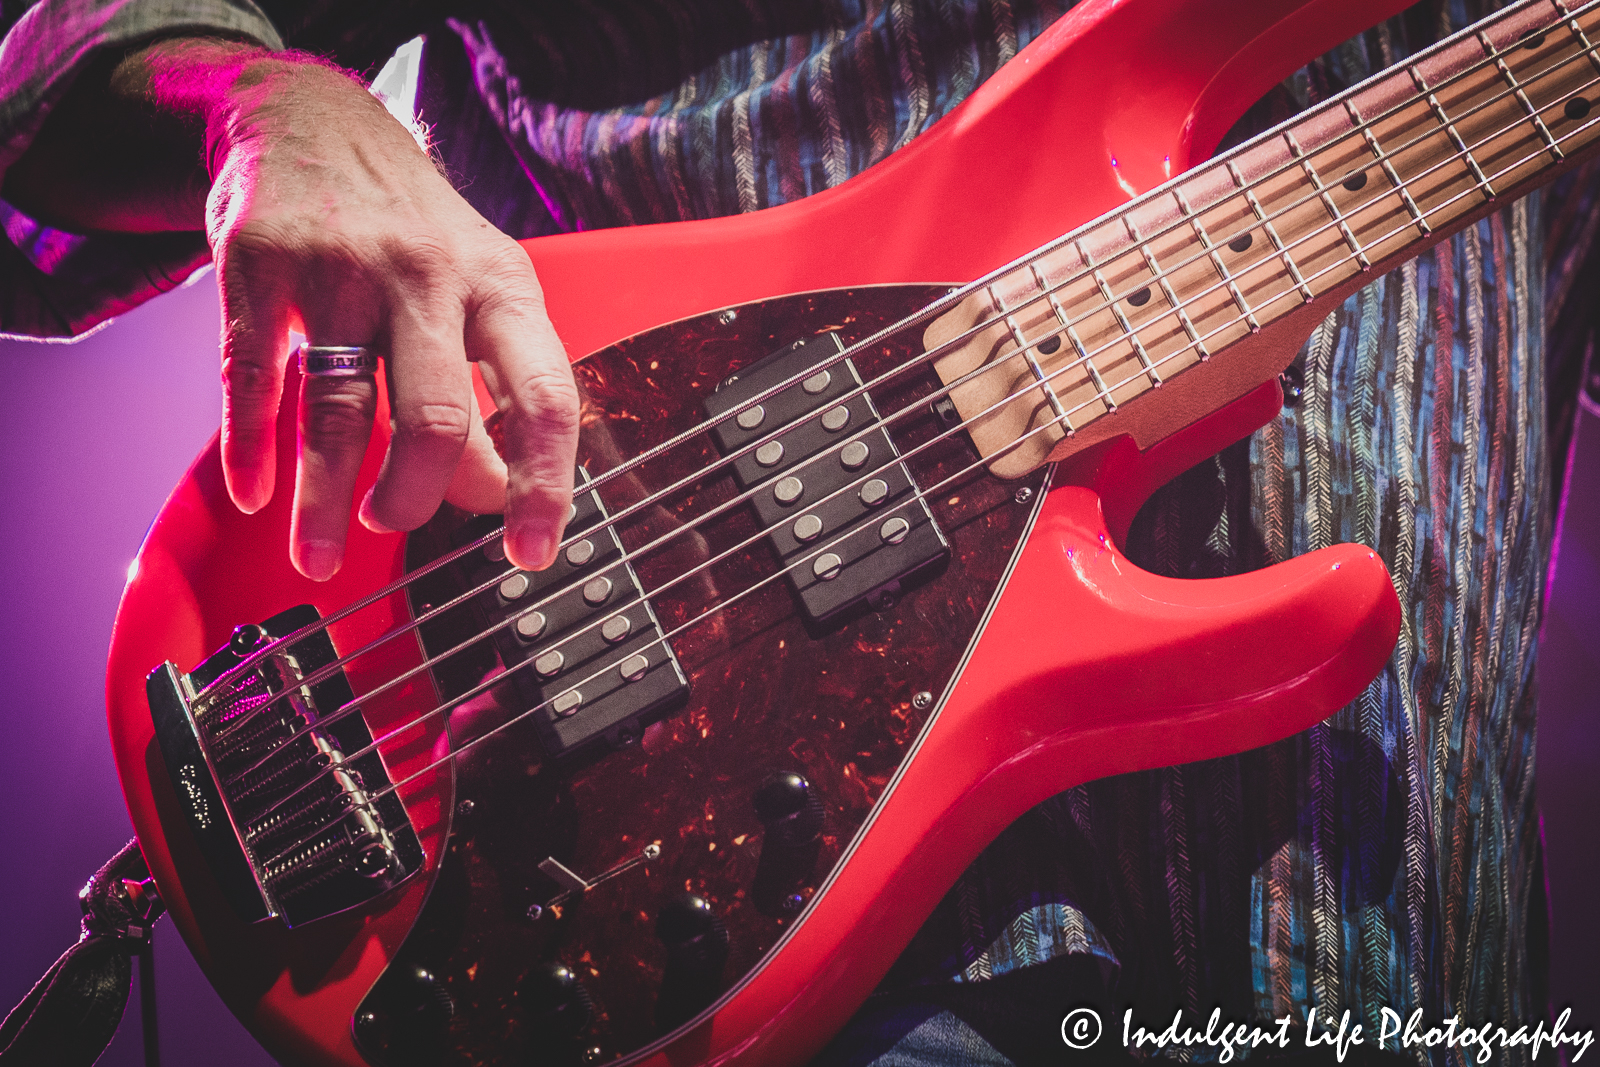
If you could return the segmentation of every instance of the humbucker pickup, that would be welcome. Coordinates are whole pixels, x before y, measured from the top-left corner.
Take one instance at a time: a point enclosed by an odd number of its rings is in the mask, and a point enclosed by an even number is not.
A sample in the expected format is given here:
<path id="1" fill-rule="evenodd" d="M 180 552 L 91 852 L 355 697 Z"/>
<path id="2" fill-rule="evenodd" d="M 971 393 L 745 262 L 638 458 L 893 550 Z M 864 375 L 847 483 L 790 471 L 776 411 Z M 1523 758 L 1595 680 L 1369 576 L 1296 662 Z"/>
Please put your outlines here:
<path id="1" fill-rule="evenodd" d="M 596 491 L 586 489 L 590 477 L 580 468 L 565 540 L 571 541 L 552 566 L 541 572 L 520 571 L 507 563 L 502 542 L 497 540 L 461 558 L 457 565 L 468 588 L 496 582 L 475 598 L 494 633 L 494 645 L 547 755 L 559 758 L 601 738 L 617 748 L 638 739 L 643 728 L 688 696 L 688 681 L 629 562 Z M 455 537 L 459 543 L 475 540 L 501 524 L 500 516 L 485 516 L 464 525 Z"/>
<path id="2" fill-rule="evenodd" d="M 256 625 L 239 626 L 230 642 L 185 676 L 169 662 L 151 672 L 146 685 L 157 739 L 186 819 L 231 906 L 246 922 L 276 917 L 290 927 L 353 907 L 388 890 L 421 868 L 424 853 L 379 755 L 342 669 L 309 686 L 301 681 L 337 659 L 333 644 L 323 629 L 274 652 L 214 694 L 205 688 L 263 647 L 321 619 L 315 607 L 303 604 Z"/>
<path id="3" fill-rule="evenodd" d="M 823 624 L 863 601 L 871 602 L 948 557 L 950 549 L 888 433 L 851 359 L 840 360 L 758 403 L 748 402 L 762 391 L 844 351 L 837 333 L 826 333 L 784 348 L 724 379 L 702 403 L 707 416 L 721 420 L 710 433 L 723 456 L 736 456 L 731 469 L 740 489 L 746 491 L 810 623 Z"/>

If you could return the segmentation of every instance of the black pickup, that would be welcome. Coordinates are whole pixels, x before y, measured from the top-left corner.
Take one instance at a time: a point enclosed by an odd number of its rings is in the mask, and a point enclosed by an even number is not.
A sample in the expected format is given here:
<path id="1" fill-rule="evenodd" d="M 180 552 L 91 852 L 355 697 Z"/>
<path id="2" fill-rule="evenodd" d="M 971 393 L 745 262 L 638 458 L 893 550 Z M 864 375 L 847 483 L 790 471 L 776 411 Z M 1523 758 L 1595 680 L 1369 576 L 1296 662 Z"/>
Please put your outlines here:
<path id="1" fill-rule="evenodd" d="M 751 503 L 785 567 L 785 574 L 810 624 L 822 626 L 863 601 L 871 603 L 949 557 L 950 549 L 888 433 L 853 363 L 848 358 L 819 369 L 818 364 L 844 351 L 837 333 L 825 333 L 777 351 L 722 381 L 703 404 L 706 415 L 720 420 L 711 434 L 722 455 L 734 455 L 733 475 L 741 490 L 752 490 Z M 748 402 L 768 387 L 817 367 L 801 381 L 756 404 Z"/>
<path id="2" fill-rule="evenodd" d="M 486 622 L 495 629 L 494 644 L 547 755 L 559 758 L 602 739 L 617 748 L 637 740 L 644 727 L 667 713 L 688 695 L 688 682 L 630 563 L 622 559 L 623 547 L 585 471 L 580 468 L 565 539 L 573 541 L 550 568 L 536 573 L 512 568 L 498 539 L 457 562 L 465 587 L 496 583 L 475 598 Z M 501 524 L 501 516 L 485 516 L 468 523 L 455 535 L 458 543 L 474 540 Z"/>

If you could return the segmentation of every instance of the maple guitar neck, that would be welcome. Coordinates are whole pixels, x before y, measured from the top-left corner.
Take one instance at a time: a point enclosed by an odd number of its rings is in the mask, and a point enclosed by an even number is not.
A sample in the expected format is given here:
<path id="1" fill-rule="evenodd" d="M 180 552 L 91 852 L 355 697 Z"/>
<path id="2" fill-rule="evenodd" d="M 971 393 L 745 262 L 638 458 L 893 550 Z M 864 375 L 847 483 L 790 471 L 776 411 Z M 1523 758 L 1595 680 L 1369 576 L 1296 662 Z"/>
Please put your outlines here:
<path id="1" fill-rule="evenodd" d="M 923 338 L 977 445 L 996 474 L 1012 478 L 1117 433 L 1131 433 L 1144 446 L 1280 370 L 1310 326 L 1375 270 L 1411 258 L 1512 195 L 1548 181 L 1600 141 L 1600 5 L 1529 0 L 1442 42 L 1403 66 L 1343 94 L 1062 238 L 977 285 L 957 307 L 934 321 Z M 1268 346 L 1240 344 L 1260 336 L 1281 341 Z"/>

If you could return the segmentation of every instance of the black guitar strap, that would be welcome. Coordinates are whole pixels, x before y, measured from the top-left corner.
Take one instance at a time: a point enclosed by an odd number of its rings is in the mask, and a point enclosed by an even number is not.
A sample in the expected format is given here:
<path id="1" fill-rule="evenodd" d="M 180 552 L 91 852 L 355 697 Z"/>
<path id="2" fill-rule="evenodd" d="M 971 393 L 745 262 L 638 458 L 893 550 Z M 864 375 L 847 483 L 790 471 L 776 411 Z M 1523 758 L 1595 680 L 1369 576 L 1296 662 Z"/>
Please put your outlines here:
<path id="1" fill-rule="evenodd" d="M 132 956 L 147 952 L 153 923 L 163 910 L 136 840 L 128 843 L 88 881 L 78 896 L 84 913 L 80 938 L 50 968 L 0 1026 L 0 1067 L 81 1067 L 92 1065 L 110 1042 L 120 1022 L 130 992 Z M 144 991 L 144 973 L 140 974 L 144 999 L 152 999 L 152 991 Z M 154 1032 L 146 1033 L 147 1057 Z"/>

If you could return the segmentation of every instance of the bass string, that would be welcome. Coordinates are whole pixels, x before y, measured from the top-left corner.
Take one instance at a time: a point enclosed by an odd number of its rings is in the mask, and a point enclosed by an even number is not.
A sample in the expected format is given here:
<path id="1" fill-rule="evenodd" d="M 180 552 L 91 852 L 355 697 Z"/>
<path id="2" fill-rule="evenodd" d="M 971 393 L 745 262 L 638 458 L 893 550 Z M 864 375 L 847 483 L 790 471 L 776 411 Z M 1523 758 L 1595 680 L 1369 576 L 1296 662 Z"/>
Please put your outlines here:
<path id="1" fill-rule="evenodd" d="M 505 625 L 510 625 L 517 619 L 544 606 L 555 599 L 579 587 L 583 583 L 579 581 L 570 586 L 552 593 L 547 596 L 542 600 L 530 605 L 521 612 L 509 618 L 499 626 L 493 627 L 478 637 L 469 639 L 460 645 L 413 670 L 379 687 L 375 691 L 370 691 L 334 713 L 330 719 L 319 720 L 317 724 L 310 724 L 294 735 L 289 740 L 293 739 L 341 717 L 356 705 L 363 699 L 369 699 L 383 690 L 406 679 L 418 671 L 425 668 L 438 660 L 453 654 L 461 649 L 479 640 Z M 503 574 L 435 609 L 431 613 L 420 616 L 410 624 L 403 626 L 377 638 L 369 645 L 352 653 L 336 662 L 321 669 L 319 673 L 311 675 L 300 683 L 306 685 L 313 684 L 328 676 L 342 664 L 362 655 L 377 645 L 401 632 L 407 632 L 412 628 L 449 609 L 477 594 L 491 588 L 509 574 L 514 573 L 514 569 Z M 637 557 L 651 551 L 680 534 L 692 529 L 701 522 L 705 521 L 726 510 L 743 502 L 760 489 L 759 487 L 742 495 L 729 500 L 711 512 L 698 516 L 691 522 L 666 534 L 654 541 L 635 550 L 618 561 L 619 564 Z M 1462 152 L 1447 157 L 1426 170 L 1407 180 L 1414 181 L 1451 162 L 1458 159 L 1463 155 L 1470 154 L 1471 149 L 1478 147 L 1497 136 L 1501 133 L 1520 125 L 1520 121 L 1495 132 L 1469 146 L 1464 146 Z M 1016 393 L 1002 399 L 971 418 L 951 428 L 950 433 L 956 432 L 977 419 L 1020 397 L 1024 396 L 1038 387 L 1036 383 L 1030 383 Z M 1068 364 L 1060 368 L 1043 380 L 1048 381 L 1070 370 L 1083 363 L 1089 362 L 1092 358 L 1101 354 L 1115 346 L 1124 342 L 1132 334 L 1128 334 L 1123 337 L 1114 339 L 1095 351 L 1087 353 L 1077 361 Z M 1190 303 L 1214 292 L 1222 288 L 1225 282 L 1220 282 L 1186 300 L 1168 311 L 1144 324 L 1140 329 L 1147 329 L 1156 322 L 1176 314 L 1184 307 Z M 1197 337 L 1191 344 L 1164 358 L 1160 363 L 1164 364 L 1173 358 L 1199 347 L 1213 336 L 1236 326 L 1239 319 L 1226 323 L 1202 337 Z M 868 433 L 877 427 L 870 426 L 846 439 L 841 440 L 838 444 L 808 459 L 792 469 L 799 470 L 813 462 L 832 454 L 852 441 L 859 439 L 862 434 Z M 1338 222 L 1331 222 L 1309 233 L 1299 240 L 1284 247 L 1284 250 L 1292 250 L 1307 241 L 1334 227 Z M 855 487 L 876 474 L 881 472 L 882 468 L 875 468 L 865 472 L 854 482 L 845 486 L 825 499 L 830 499 L 839 493 Z M 929 398 L 923 397 L 914 404 L 907 407 L 882 420 L 885 425 L 893 421 L 910 411 L 918 409 Z M 1103 396 L 1139 378 L 1141 374 L 1135 374 L 1113 386 L 1107 387 L 1106 394 L 1095 394 L 1099 396 Z M 1270 306 L 1287 294 L 1281 293 L 1260 304 L 1256 310 Z M 1374 245 L 1378 244 L 1408 227 L 1402 226 L 1393 231 L 1378 238 Z M 934 395 L 943 395 L 960 384 L 965 378 L 952 383 Z M 1359 207 L 1365 207 L 1380 200 L 1390 193 L 1381 193 Z M 1068 415 L 1075 413 L 1095 401 L 1091 400 L 1072 408 Z M 471 550 L 481 542 L 475 542 L 450 557 L 455 559 L 463 552 Z M 564 640 L 570 640 L 586 632 L 591 627 L 587 627 L 577 632 L 569 634 Z M 1546 106 L 1551 108 L 1580 90 L 1575 89 L 1564 97 Z M 1058 336 L 1071 326 L 1070 321 L 1059 330 L 1053 331 L 1048 336 Z M 1035 346 L 1049 338 L 1042 336 L 1029 342 L 1029 346 Z M 646 598 L 653 596 L 664 590 L 667 586 L 662 586 L 655 590 L 645 594 Z M 1486 106 L 1494 101 L 1503 99 L 1510 94 L 1504 93 L 1481 106 Z M 483 543 L 492 540 L 496 533 L 491 533 L 479 540 Z M 1435 211 L 1448 206 L 1460 197 L 1456 197 L 1435 209 Z M 1317 280 L 1326 270 L 1312 276 L 1311 280 Z M 692 570 L 679 578 L 687 578 L 696 572 Z M 233 730 L 241 727 L 244 723 L 234 723 Z M 1379 165 L 1380 160 L 1375 160 L 1367 166 Z M 263 708 L 274 702 L 270 700 L 262 704 Z M 978 368 L 973 374 L 979 373 L 988 368 Z M 1179 264 L 1169 269 L 1178 270 L 1183 265 Z M 824 551 L 829 546 L 820 546 L 817 551 Z M 1270 221 L 1275 215 L 1262 220 L 1263 223 Z M 265 757 L 251 768 L 265 761 L 269 757 Z M 619 519 L 613 519 L 609 524 L 615 524 Z M 758 535 L 753 539 L 758 539 L 763 535 Z M 675 580 L 667 585 L 676 584 Z M 1580 88 L 1586 88 L 1590 82 Z M 1558 68 L 1551 68 L 1551 73 Z M 910 458 L 909 454 L 902 458 Z M 708 563 L 701 566 L 707 566 L 712 565 Z M 562 646 L 558 645 L 553 647 L 559 648 Z M 929 441 L 930 445 L 936 442 Z M 1512 166 L 1520 165 L 1520 162 Z M 1292 207 L 1284 210 L 1292 210 Z M 1393 149 L 1397 151 L 1402 149 Z M 244 719 L 249 717 L 240 717 Z"/>
<path id="2" fill-rule="evenodd" d="M 676 636 L 697 625 L 801 565 L 852 535 L 861 532 L 859 528 L 843 535 L 826 545 L 819 546 L 806 556 L 759 580 L 737 594 L 721 600 L 707 610 L 667 632 L 643 648 L 660 647 Z M 486 692 L 507 679 L 508 675 L 527 666 L 530 659 L 507 668 L 504 672 L 485 679 L 476 686 L 406 723 L 393 728 L 347 759 L 358 758 L 406 732 Z M 403 778 L 371 794 L 370 800 L 375 801 L 475 747 L 550 705 L 551 701 L 546 700 L 513 716 L 505 722 L 454 749 L 447 755 L 420 768 Z M 1024 442 L 1033 435 L 1049 428 L 1054 423 L 1046 422 L 1024 434 L 1000 451 L 966 466 L 927 489 L 914 489 L 915 497 L 924 501 Z M 260 818 L 272 813 L 329 772 L 325 770 L 271 806 Z M 1516 160 L 1490 177 L 1497 178 L 1536 158 L 1548 149 L 1542 146 L 1537 150 Z M 568 684 L 563 690 L 580 687 L 601 676 L 615 665 L 608 665 L 578 681 Z M 1467 190 L 1434 207 L 1427 214 L 1437 213 L 1462 197 L 1470 196 L 1477 190 Z M 1600 120 L 1596 118 L 1556 139 L 1559 145 Z M 1267 302 L 1294 298 L 1295 290 L 1291 287 Z M 1379 240 L 1402 233 L 1414 223 L 1409 222 L 1396 228 Z M 267 863 L 275 862 L 301 845 L 295 845 Z M 766 534 L 762 533 L 728 552 L 744 547 Z M 316 833 L 335 825 L 339 820 L 335 819 L 321 826 Z M 1163 358 L 1163 363 L 1182 354 L 1181 350 Z M 714 560 L 695 569 L 699 570 L 718 562 Z M 1242 316 L 1231 323 L 1237 325 L 1244 320 Z M 1335 268 L 1329 267 L 1312 278 Z M 1137 374 L 1126 380 L 1137 380 Z"/>
<path id="3" fill-rule="evenodd" d="M 1103 220 L 1097 220 L 1046 245 L 929 305 L 901 321 L 790 378 L 771 386 L 746 403 L 759 403 L 792 386 L 818 370 L 827 368 L 894 335 L 921 323 L 950 308 L 972 293 L 1016 270 L 1029 265 L 1100 224 Z M 265 659 L 285 647 L 323 630 L 493 540 L 500 531 L 491 531 L 480 539 L 397 579 L 329 616 L 299 629 L 254 652 L 209 684 L 198 696 L 204 697 L 230 684 Z M 1001 321 L 1003 316 L 980 321 L 966 331 L 935 349 L 898 366 L 840 398 L 846 400 L 869 390 L 889 379 L 942 355 Z M 606 483 L 630 471 L 727 419 L 730 413 L 686 430 L 596 478 L 587 488 L 597 490 Z M 1201 174 L 1224 165 L 1235 156 L 1273 133 L 1269 131 L 1260 137 L 1239 146 L 1233 151 L 1146 193 L 1130 202 L 1120 214 Z M 668 495 L 740 458 L 743 452 L 734 452 L 651 497 L 640 501 L 611 519 L 613 524 L 619 523 Z M 1314 160 L 1317 155 L 1333 150 L 1416 101 L 1409 99 L 1396 106 L 1352 125 L 1348 131 L 1306 156 Z M 1435 93 L 1470 75 L 1484 70 L 1507 53 L 1492 54 L 1432 86 L 1430 91 Z M 1009 310 L 1012 314 L 1029 307 L 1070 285 L 1091 277 L 1092 268 L 1066 278 L 1058 285 L 1042 291 Z M 1283 214 L 1315 199 L 1317 194 L 1310 194 L 1280 211 L 1252 223 L 1235 236 L 1264 228 Z M 1399 146 L 1368 162 L 1350 174 L 1363 173 L 1382 164 L 1388 156 L 1418 143 L 1428 136 L 1438 136 L 1436 131 Z M 1159 280 L 1204 258 L 1209 253 L 1208 249 L 1152 274 L 1151 281 Z M 1462 40 L 1470 29 L 1435 45 L 1412 59 L 1409 65 L 1413 68 L 1429 56 Z M 1296 121 L 1301 121 L 1361 91 L 1363 87 L 1359 85 L 1323 103 Z M 1139 241 L 1145 245 L 1188 224 L 1188 220 L 1181 219 L 1154 232 Z M 1300 165 L 1300 160 L 1292 159 L 1258 178 L 1252 185 L 1257 185 Z M 1452 120 L 1458 122 L 1483 108 L 1515 95 L 1512 89 L 1486 101 Z M 1533 0 L 1503 10 L 1495 19 L 1478 26 L 1493 25 L 1532 5 Z M 1591 0 L 1570 11 L 1561 11 L 1561 17 L 1572 20 L 1596 6 L 1600 0 Z M 405 630 L 398 630 L 376 639 L 373 644 L 342 659 L 336 667 Z M 1129 293 L 1115 295 L 1082 313 L 1086 316 L 1111 306 Z M 752 450 L 772 439 L 782 430 L 780 426 L 746 447 Z M 1145 328 L 1177 312 L 1176 307 L 1146 323 Z M 903 410 L 882 421 L 888 423 L 899 417 Z M 1541 29 L 1547 31 L 1557 25 L 1559 18 Z M 994 365 L 977 368 L 974 374 L 985 372 Z M 1064 328 L 1049 335 L 1054 338 L 1065 332 Z M 962 383 L 956 382 L 946 387 L 946 392 Z M 572 541 L 564 540 L 559 547 L 566 547 Z M 1376 195 L 1368 204 L 1382 198 Z M 1469 147 L 1480 147 L 1482 141 Z M 1231 195 L 1243 195 L 1241 190 Z M 1112 261 L 1124 254 L 1119 252 Z"/>

